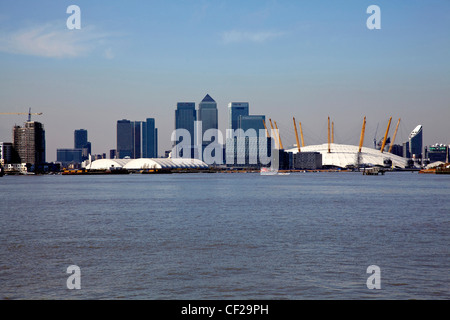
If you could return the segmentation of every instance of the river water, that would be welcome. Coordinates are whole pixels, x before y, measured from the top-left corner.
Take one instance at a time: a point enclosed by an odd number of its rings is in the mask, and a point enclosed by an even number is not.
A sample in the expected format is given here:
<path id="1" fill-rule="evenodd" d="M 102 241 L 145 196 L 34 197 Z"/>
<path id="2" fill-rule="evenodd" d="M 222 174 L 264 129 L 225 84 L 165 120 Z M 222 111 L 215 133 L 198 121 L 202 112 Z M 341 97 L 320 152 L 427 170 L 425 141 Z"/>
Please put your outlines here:
<path id="1" fill-rule="evenodd" d="M 70 176 L 7 176 L 0 178 L 0 299 L 274 299 L 450 299 L 449 261 L 450 189 L 450 176 L 387 172 L 384 176 L 365 176 L 359 173 L 293 173 L 288 176 L 261 176 L 255 173 L 205 173 L 193 174 Z M 73 264 L 80 268 L 81 289 L 69 290 L 67 286 L 67 268 Z M 377 282 L 381 289 L 369 289 L 366 283 L 371 274 L 366 271 L 371 264 L 379 267 Z"/>

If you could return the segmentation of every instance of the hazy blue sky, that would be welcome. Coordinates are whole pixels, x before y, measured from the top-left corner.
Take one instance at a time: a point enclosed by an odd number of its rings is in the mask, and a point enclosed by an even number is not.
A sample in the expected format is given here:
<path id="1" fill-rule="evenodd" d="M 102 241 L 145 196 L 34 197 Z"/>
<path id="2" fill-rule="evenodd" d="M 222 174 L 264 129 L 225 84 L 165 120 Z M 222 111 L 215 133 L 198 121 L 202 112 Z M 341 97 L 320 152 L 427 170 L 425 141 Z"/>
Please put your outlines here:
<path id="1" fill-rule="evenodd" d="M 170 135 L 174 127 L 174 110 L 178 101 L 199 102 L 209 93 L 219 104 L 219 129 L 225 130 L 227 121 L 227 104 L 232 101 L 246 101 L 250 103 L 250 114 L 263 114 L 278 122 L 285 147 L 296 142 L 291 117 L 302 122 L 307 144 L 326 143 L 328 115 L 335 122 L 336 143 L 358 144 L 363 117 L 367 116 L 366 146 L 371 146 L 378 125 L 377 139 L 381 139 L 392 115 L 391 137 L 398 117 L 402 119 L 397 142 L 403 142 L 418 123 L 424 125 L 424 143 L 450 143 L 450 1 L 367 1 L 363 0 L 329 1 L 201 1 L 117 1 L 87 0 L 55 1 L 51 0 L 27 1 L 0 1 L 0 112 L 27 112 L 29 108 L 44 115 L 33 118 L 44 123 L 47 136 L 47 160 L 56 161 L 56 148 L 73 147 L 73 130 L 87 128 L 94 153 L 108 153 L 116 145 L 116 121 L 120 119 L 139 120 L 154 116 L 159 132 L 159 154 L 170 148 Z M 12 126 L 25 122 L 26 116 L 0 116 L 0 141 L 12 141 Z M 75 4 L 81 8 L 81 30 L 70 30 L 66 28 L 67 6 Z M 381 10 L 381 30 L 369 30 L 366 26 L 367 6 L 377 4 Z"/>

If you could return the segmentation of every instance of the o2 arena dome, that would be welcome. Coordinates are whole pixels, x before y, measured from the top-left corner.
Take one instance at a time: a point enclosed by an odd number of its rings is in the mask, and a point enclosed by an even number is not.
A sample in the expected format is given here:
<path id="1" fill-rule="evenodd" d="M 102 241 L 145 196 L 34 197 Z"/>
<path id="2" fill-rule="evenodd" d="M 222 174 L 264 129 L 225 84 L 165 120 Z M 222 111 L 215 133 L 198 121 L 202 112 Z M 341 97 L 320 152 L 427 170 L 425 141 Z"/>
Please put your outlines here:
<path id="1" fill-rule="evenodd" d="M 85 169 L 92 170 L 108 170 L 112 168 L 117 169 L 137 170 L 150 169 L 174 169 L 181 168 L 204 169 L 208 168 L 208 165 L 202 161 L 197 159 L 171 158 L 141 158 L 139 159 L 102 159 L 96 160 L 87 165 Z"/>
<path id="2" fill-rule="evenodd" d="M 324 143 L 326 144 L 306 146 L 301 148 L 301 152 L 318 152 L 322 154 L 322 166 L 331 166 L 343 168 L 355 165 L 357 161 L 359 146 L 330 143 L 330 153 L 328 153 L 328 143 Z M 370 148 L 362 147 L 360 155 L 359 163 L 362 164 L 376 166 L 384 166 L 384 160 L 388 159 L 392 161 L 392 167 L 405 168 L 407 165 L 407 159 L 387 152 L 382 152 L 379 150 Z M 285 151 L 294 153 L 298 153 L 298 149 L 296 147 Z"/>

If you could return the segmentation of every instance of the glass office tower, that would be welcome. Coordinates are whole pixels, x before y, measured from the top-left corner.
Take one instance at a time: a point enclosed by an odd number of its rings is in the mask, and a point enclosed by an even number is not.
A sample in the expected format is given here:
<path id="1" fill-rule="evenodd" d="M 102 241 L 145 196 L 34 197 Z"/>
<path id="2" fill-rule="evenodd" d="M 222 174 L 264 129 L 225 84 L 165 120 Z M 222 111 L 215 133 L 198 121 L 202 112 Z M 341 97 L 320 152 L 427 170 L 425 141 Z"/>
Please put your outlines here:
<path id="1" fill-rule="evenodd" d="M 132 128 L 131 121 L 124 119 L 117 121 L 117 148 L 116 150 L 118 159 L 122 159 L 126 157 L 133 158 L 133 132 Z"/>
<path id="2" fill-rule="evenodd" d="M 409 137 L 409 150 L 410 156 L 414 159 L 421 159 L 422 157 L 423 143 L 423 134 L 422 125 L 418 125 L 411 133 Z"/>
<path id="3" fill-rule="evenodd" d="M 197 116 L 195 108 L 195 103 L 191 102 L 179 102 L 175 111 L 175 129 L 184 129 L 188 131 L 190 135 L 190 154 L 183 154 L 183 151 L 177 152 L 171 155 L 174 157 L 194 158 L 194 153 L 195 139 L 194 141 L 195 133 L 195 121 L 197 120 Z M 177 140 L 174 145 L 177 145 L 181 142 Z"/>
<path id="4" fill-rule="evenodd" d="M 218 113 L 217 104 L 214 99 L 213 100 L 208 93 L 201 102 L 200 101 L 198 112 L 197 111 L 198 117 L 198 121 L 201 121 L 202 129 L 201 133 L 202 143 L 202 152 L 208 144 L 210 144 L 211 140 L 207 140 L 203 139 L 204 134 L 207 130 L 212 129 L 218 130 Z"/>
<path id="5" fill-rule="evenodd" d="M 242 116 L 248 116 L 249 114 L 249 103 L 247 102 L 232 102 L 228 104 L 228 125 L 227 129 L 235 130 L 240 128 L 239 125 L 239 117 Z M 227 130 L 227 138 L 231 138 L 232 136 L 232 132 L 231 134 L 229 130 Z"/>
<path id="6" fill-rule="evenodd" d="M 158 158 L 158 138 L 157 129 L 155 126 L 155 118 L 147 118 L 145 122 L 142 123 L 142 154 L 143 158 Z"/>

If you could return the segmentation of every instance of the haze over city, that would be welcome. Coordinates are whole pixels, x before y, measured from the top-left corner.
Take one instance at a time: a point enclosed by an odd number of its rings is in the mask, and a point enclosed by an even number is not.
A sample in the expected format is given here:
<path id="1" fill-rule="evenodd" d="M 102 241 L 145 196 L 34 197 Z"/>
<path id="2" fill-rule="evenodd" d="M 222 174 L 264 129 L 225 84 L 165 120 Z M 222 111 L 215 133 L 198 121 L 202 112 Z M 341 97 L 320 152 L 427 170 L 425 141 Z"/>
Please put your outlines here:
<path id="1" fill-rule="evenodd" d="M 177 102 L 200 102 L 207 93 L 216 101 L 219 111 L 219 129 L 225 132 L 227 121 L 227 103 L 235 101 L 249 101 L 251 113 L 264 115 L 277 120 L 285 145 L 295 144 L 292 116 L 303 123 L 307 144 L 326 143 L 327 116 L 335 122 L 336 142 L 358 144 L 363 116 L 367 117 L 367 136 L 364 145 L 370 147 L 378 125 L 378 140 L 382 136 L 390 117 L 403 119 L 396 143 L 401 143 L 418 124 L 423 125 L 425 146 L 435 143 L 449 143 L 450 53 L 450 3 L 443 1 L 147 1 L 73 1 L 17 1 L 0 3 L 0 112 L 43 112 L 31 119 L 44 123 L 46 133 L 47 161 L 55 161 L 57 148 L 72 147 L 74 129 L 88 129 L 93 153 L 107 153 L 116 147 L 116 121 L 122 119 L 142 121 L 149 117 L 155 118 L 159 134 L 159 155 L 171 148 L 170 136 L 174 128 L 174 114 Z M 1 115 L 0 120 L 0 141 L 11 142 L 13 125 L 23 125 L 27 115 Z M 381 30 L 369 30 L 365 24 L 369 16 L 365 9 L 374 3 L 381 8 Z M 66 25 L 68 6 L 74 4 L 81 8 L 81 30 L 69 30 Z"/>

